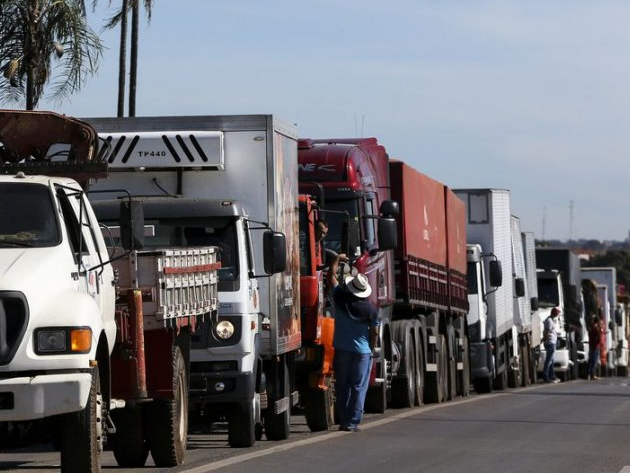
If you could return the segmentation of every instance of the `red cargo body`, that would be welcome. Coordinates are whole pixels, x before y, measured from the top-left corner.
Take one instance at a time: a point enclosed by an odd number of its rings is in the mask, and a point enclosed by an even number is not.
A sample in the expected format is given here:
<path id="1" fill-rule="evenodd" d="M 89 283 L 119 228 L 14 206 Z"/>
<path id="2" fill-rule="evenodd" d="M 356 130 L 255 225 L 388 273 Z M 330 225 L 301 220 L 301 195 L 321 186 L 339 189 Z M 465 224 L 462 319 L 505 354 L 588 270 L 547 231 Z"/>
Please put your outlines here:
<path id="1" fill-rule="evenodd" d="M 463 203 L 444 185 L 419 172 L 402 162 L 391 160 L 390 165 L 390 174 L 392 198 L 400 203 L 401 213 L 398 223 L 399 244 L 394 254 L 396 270 L 395 275 L 397 302 L 452 311 L 466 310 L 467 304 L 466 277 L 465 207 Z"/>
<path id="2" fill-rule="evenodd" d="M 465 315 L 468 311 L 467 266 L 466 239 L 466 208 L 464 202 L 455 195 L 449 188 L 445 187 L 445 198 L 447 217 L 447 226 L 448 244 L 447 254 L 448 260 L 447 265 L 449 269 L 449 295 L 451 310 L 455 312 L 461 312 Z"/>

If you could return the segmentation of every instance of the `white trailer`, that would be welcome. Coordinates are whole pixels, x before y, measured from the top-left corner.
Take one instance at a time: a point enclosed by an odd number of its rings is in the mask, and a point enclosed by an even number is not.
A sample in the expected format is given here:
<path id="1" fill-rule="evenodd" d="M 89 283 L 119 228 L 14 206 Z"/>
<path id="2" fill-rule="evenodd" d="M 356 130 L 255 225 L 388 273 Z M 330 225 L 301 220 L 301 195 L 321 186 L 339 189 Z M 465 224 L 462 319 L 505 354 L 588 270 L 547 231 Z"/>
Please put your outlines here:
<path id="1" fill-rule="evenodd" d="M 264 430 L 268 439 L 285 439 L 290 433 L 290 408 L 298 399 L 291 377 L 294 357 L 301 345 L 299 294 L 299 266 L 297 150 L 297 132 L 295 127 L 270 115 L 239 115 L 235 116 L 190 116 L 87 119 L 110 147 L 103 156 L 110 164 L 110 177 L 95 184 L 94 189 L 105 190 L 126 189 L 134 195 L 144 195 L 145 218 L 155 225 L 156 237 L 147 239 L 147 244 L 191 246 L 211 244 L 223 247 L 222 268 L 219 273 L 219 317 L 217 323 L 207 325 L 193 342 L 191 357 L 191 405 L 210 422 L 220 419 L 228 420 L 228 443 L 235 447 L 251 446 Z M 94 202 L 95 209 L 103 218 L 111 219 L 116 208 L 112 202 Z"/>
<path id="2" fill-rule="evenodd" d="M 490 266 L 490 261 L 498 261 L 502 269 L 500 281 L 496 281 L 493 288 L 484 294 L 477 291 L 470 293 L 473 300 L 469 299 L 470 306 L 475 306 L 474 297 L 485 297 L 486 305 L 485 327 L 481 323 L 483 317 L 476 316 L 475 320 L 469 319 L 469 327 L 471 351 L 471 378 L 477 392 L 487 392 L 493 389 L 505 389 L 508 385 L 508 377 L 518 364 L 518 330 L 514 322 L 514 281 L 512 273 L 512 250 L 510 196 L 509 190 L 497 189 L 456 189 L 455 194 L 466 203 L 467 217 L 467 237 L 468 249 L 469 270 L 475 271 L 474 267 L 483 264 L 485 274 L 497 273 Z"/>
<path id="3" fill-rule="evenodd" d="M 621 376 L 627 376 L 628 372 L 628 342 L 625 336 L 626 326 L 626 321 L 623 315 L 623 308 L 618 304 L 617 299 L 616 268 L 612 267 L 587 267 L 582 269 L 582 275 L 583 279 L 591 279 L 597 283 L 603 312 L 606 309 L 608 313 L 606 322 L 607 340 L 607 356 L 606 371 L 609 375 L 615 373 Z M 603 290 L 599 289 L 599 285 L 606 286 L 606 297 L 604 298 L 602 294 Z"/>
<path id="4" fill-rule="evenodd" d="M 607 360 L 607 373 L 615 373 L 620 376 L 628 376 L 628 341 L 625 335 L 626 331 L 626 319 L 623 313 L 623 308 L 617 301 L 617 276 L 615 267 L 584 267 L 582 270 L 582 279 L 590 279 L 596 282 L 598 286 L 603 284 L 606 288 L 606 297 L 603 298 L 600 290 L 600 300 L 604 309 L 606 304 L 609 314 L 608 320 L 606 320 L 607 342 L 608 355 Z"/>
<path id="5" fill-rule="evenodd" d="M 514 280 L 514 323 L 517 328 L 518 334 L 517 356 L 511 374 L 510 387 L 518 387 L 530 384 L 532 379 L 529 368 L 531 363 L 532 351 L 532 310 L 524 248 L 520 220 L 517 216 L 511 215 L 511 222 L 512 271 Z"/>

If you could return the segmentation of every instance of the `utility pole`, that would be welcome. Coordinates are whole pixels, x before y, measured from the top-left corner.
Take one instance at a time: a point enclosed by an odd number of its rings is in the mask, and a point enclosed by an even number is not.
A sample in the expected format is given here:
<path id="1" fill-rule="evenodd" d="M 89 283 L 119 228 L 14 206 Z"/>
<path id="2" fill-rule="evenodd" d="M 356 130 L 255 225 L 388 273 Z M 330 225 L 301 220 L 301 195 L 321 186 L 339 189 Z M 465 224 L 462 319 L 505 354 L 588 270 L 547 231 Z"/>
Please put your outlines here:
<path id="1" fill-rule="evenodd" d="M 543 207 L 542 227 L 542 241 L 545 241 L 546 223 L 546 206 Z"/>
<path id="2" fill-rule="evenodd" d="M 572 241 L 574 236 L 573 234 L 574 230 L 574 201 L 570 199 L 569 208 L 569 241 Z"/>

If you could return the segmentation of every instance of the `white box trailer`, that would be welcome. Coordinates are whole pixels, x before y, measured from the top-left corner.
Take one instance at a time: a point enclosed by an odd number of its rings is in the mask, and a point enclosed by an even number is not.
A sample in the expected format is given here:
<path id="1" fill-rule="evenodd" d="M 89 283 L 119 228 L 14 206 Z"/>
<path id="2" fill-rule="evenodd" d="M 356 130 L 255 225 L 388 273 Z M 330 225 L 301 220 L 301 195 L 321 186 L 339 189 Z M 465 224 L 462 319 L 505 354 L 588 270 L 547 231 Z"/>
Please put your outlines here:
<path id="1" fill-rule="evenodd" d="M 607 359 L 607 371 L 611 373 L 615 371 L 617 375 L 624 376 L 628 376 L 628 341 L 625 335 L 626 331 L 626 319 L 623 315 L 623 308 L 618 304 L 617 297 L 617 276 L 615 267 L 582 267 L 582 279 L 590 279 L 596 282 L 598 286 L 602 285 L 606 287 L 606 297 L 604 298 L 600 289 L 599 293 L 602 310 L 605 311 L 607 306 L 609 315 L 606 321 L 607 339 L 607 344 L 609 355 Z"/>
<path id="2" fill-rule="evenodd" d="M 517 325 L 519 333 L 528 334 L 532 331 L 531 306 L 531 302 L 529 294 L 529 287 L 527 283 L 527 274 L 520 221 L 518 217 L 511 215 L 511 222 L 512 258 L 512 272 L 515 277 L 514 284 L 523 286 L 518 290 L 515 286 L 514 297 L 514 323 Z M 524 295 L 518 295 L 519 290 Z"/>
<path id="3" fill-rule="evenodd" d="M 86 119 L 94 126 L 103 142 L 100 157 L 109 162 L 110 176 L 94 185 L 93 190 L 124 189 L 136 196 L 144 196 L 145 218 L 155 226 L 156 236 L 146 240 L 185 246 L 212 244 L 226 247 L 222 254 L 222 268 L 219 272 L 219 318 L 194 341 L 191 356 L 191 403 L 212 417 L 227 417 L 229 424 L 229 444 L 236 447 L 251 446 L 262 426 L 268 439 L 282 439 L 289 435 L 290 407 L 298 401 L 291 377 L 292 361 L 301 345 L 300 312 L 297 128 L 271 115 L 235 115 L 231 116 L 180 116 Z M 276 244 L 273 252 L 265 251 L 262 232 L 269 234 L 270 230 L 284 234 L 287 246 Z M 117 207 L 104 201 L 94 207 L 105 216 Z M 278 261 L 277 255 L 286 256 L 286 269 L 272 268 Z M 113 199 L 108 195 L 92 195 L 93 199 Z"/>
<path id="4" fill-rule="evenodd" d="M 495 289 L 488 291 L 485 295 L 487 306 L 487 315 L 484 339 L 479 341 L 478 345 L 471 344 L 471 355 L 475 357 L 471 362 L 472 383 L 477 391 L 489 391 L 493 388 L 498 389 L 505 389 L 508 384 L 517 384 L 520 373 L 518 369 L 518 331 L 514 321 L 514 289 L 512 253 L 510 191 L 503 189 L 455 189 L 455 194 L 466 203 L 467 221 L 467 244 L 479 245 L 486 275 L 490 273 L 490 260 L 495 259 L 500 262 L 502 269 L 502 283 Z M 478 351 L 491 350 L 491 357 L 478 356 Z M 476 367 L 476 363 L 485 363 L 486 367 Z"/>

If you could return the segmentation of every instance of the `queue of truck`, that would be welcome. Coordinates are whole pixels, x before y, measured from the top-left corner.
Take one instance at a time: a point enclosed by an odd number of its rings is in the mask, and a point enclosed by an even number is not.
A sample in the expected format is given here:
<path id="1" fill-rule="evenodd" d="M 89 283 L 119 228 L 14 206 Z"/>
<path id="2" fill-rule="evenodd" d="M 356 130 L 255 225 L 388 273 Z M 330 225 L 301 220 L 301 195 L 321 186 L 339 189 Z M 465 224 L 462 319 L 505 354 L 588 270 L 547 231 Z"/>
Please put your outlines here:
<path id="1" fill-rule="evenodd" d="M 536 248 L 533 232 L 524 231 L 512 209 L 510 190 L 491 188 L 451 189 L 390 155 L 376 139 L 299 139 L 296 127 L 270 115 L 89 118 L 82 121 L 49 113 L 2 111 L 0 117 L 1 164 L 0 189 L 5 197 L 0 218 L 0 262 L 5 269 L 0 284 L 0 427 L 43 419 L 60 432 L 61 471 L 99 472 L 102 448 L 112 448 L 119 466 L 143 467 L 150 452 L 157 467 L 183 463 L 189 415 L 209 426 L 218 421 L 227 423 L 230 447 L 249 447 L 262 438 L 281 441 L 290 435 L 290 412 L 302 411 L 312 432 L 335 426 L 333 354 L 334 310 L 328 299 L 324 276 L 329 252 L 344 253 L 349 261 L 343 271 L 367 274 L 381 322 L 365 409 L 370 412 L 442 402 L 469 394 L 471 385 L 478 394 L 536 383 L 543 364 L 542 323 L 553 306 L 562 310 L 555 370 L 564 379 L 576 379 L 587 358 L 586 328 L 593 306 L 607 320 L 610 344 L 605 365 L 608 374 L 628 375 L 627 310 L 616 298 L 615 274 L 602 268 L 581 274 L 578 256 L 565 249 Z M 588 274 L 607 295 L 593 291 L 585 298 L 581 279 Z M 325 220 L 330 228 L 325 241 L 316 238 L 317 221 Z M 53 233 L 40 237 L 39 227 Z"/>

